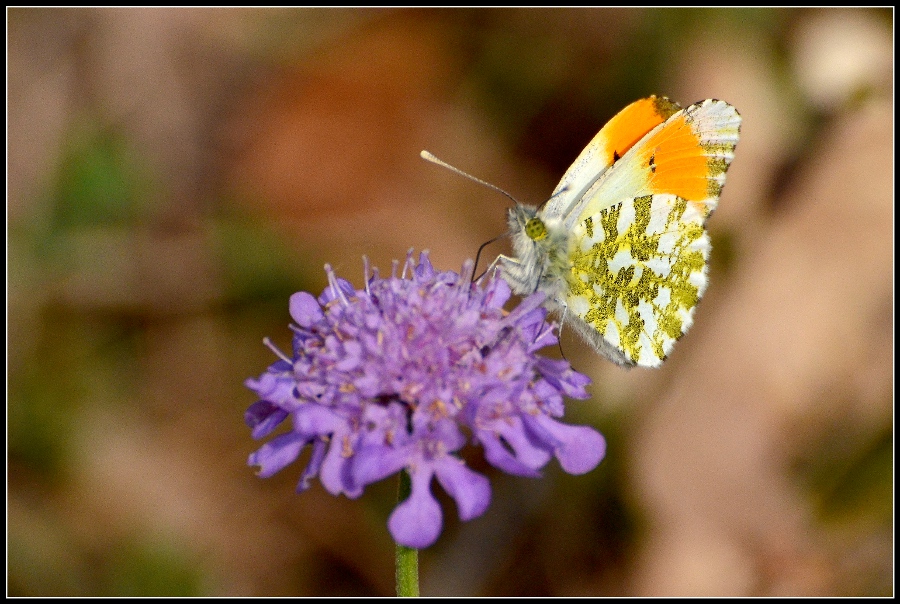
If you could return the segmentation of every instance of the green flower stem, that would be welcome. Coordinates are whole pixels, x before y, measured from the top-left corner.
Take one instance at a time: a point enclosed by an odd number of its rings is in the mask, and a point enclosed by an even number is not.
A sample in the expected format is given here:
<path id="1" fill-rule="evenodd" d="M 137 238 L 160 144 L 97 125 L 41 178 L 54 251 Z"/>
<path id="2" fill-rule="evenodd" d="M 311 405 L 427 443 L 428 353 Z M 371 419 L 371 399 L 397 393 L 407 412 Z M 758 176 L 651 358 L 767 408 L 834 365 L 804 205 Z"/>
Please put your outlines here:
<path id="1" fill-rule="evenodd" d="M 398 544 L 396 544 L 396 589 L 398 597 L 419 597 L 418 565 L 418 550 Z M 411 480 L 407 471 L 403 470 L 400 474 L 398 493 L 398 502 L 402 502 L 411 495 Z"/>

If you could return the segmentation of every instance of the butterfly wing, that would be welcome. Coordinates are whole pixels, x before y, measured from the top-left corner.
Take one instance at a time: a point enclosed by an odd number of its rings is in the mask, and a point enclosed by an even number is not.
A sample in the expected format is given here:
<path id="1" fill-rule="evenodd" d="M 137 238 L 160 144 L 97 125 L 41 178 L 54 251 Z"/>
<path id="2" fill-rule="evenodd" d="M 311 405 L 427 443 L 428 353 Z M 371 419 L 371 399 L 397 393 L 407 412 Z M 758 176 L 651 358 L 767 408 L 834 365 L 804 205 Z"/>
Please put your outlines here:
<path id="1" fill-rule="evenodd" d="M 694 309 L 707 284 L 707 261 L 710 245 L 704 222 L 716 207 L 738 139 L 741 119 L 734 107 L 711 98 L 681 110 L 665 98 L 650 97 L 628 106 L 603 127 L 562 178 L 553 196 L 536 215 L 552 229 L 561 233 L 568 262 L 566 267 L 542 266 L 541 271 L 559 279 L 553 304 L 563 310 L 563 324 L 574 326 L 601 354 L 622 365 L 659 366 L 692 323 Z"/>
<path id="2" fill-rule="evenodd" d="M 692 105 L 676 113 L 654 128 L 587 189 L 574 211 L 566 216 L 566 225 L 570 226 L 622 200 L 646 195 L 665 194 L 676 195 L 711 212 L 716 206 L 724 184 L 726 172 L 734 156 L 735 147 L 738 140 L 741 118 L 734 107 L 723 101 L 708 99 Z"/>
<path id="3" fill-rule="evenodd" d="M 709 238 L 703 225 L 709 213 L 703 207 L 674 194 L 654 194 L 624 200 L 582 219 L 574 225 L 568 251 L 571 266 L 565 298 L 564 324 L 573 326 L 602 354 L 621 365 L 659 366 L 670 352 L 675 342 L 691 325 L 695 306 L 707 286 L 707 260 L 710 249 Z"/>
<path id="4" fill-rule="evenodd" d="M 678 111 L 680 106 L 664 97 L 651 96 L 631 103 L 610 120 L 598 133 L 585 148 L 562 177 L 551 198 L 542 209 L 542 217 L 559 217 L 571 214 L 582 200 L 590 187 L 632 147 L 652 130 Z"/>

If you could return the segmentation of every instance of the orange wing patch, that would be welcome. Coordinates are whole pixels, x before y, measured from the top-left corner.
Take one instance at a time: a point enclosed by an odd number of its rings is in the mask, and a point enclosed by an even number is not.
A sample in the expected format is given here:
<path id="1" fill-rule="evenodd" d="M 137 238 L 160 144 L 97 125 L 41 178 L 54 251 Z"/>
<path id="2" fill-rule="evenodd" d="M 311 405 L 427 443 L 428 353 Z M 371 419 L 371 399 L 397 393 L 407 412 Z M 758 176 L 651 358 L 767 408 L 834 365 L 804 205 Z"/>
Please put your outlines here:
<path id="1" fill-rule="evenodd" d="M 616 115 L 601 129 L 595 140 L 602 141 L 603 152 L 602 157 L 611 165 L 627 152 L 633 146 L 653 129 L 678 111 L 680 107 L 665 97 L 652 96 L 632 103 Z"/>
<path id="2" fill-rule="evenodd" d="M 686 114 L 680 114 L 645 142 L 646 146 L 641 155 L 641 165 L 649 167 L 649 188 L 652 193 L 670 193 L 691 201 L 702 201 L 710 196 L 709 184 L 710 166 L 706 152 L 701 143 L 701 139 L 688 122 Z"/>
<path id="3" fill-rule="evenodd" d="M 707 99 L 678 112 L 659 124 L 637 142 L 616 162 L 591 182 L 580 171 L 581 165 L 570 168 L 572 182 L 589 182 L 587 188 L 577 189 L 576 202 L 566 207 L 567 226 L 571 226 L 582 216 L 591 216 L 623 200 L 648 195 L 669 194 L 687 200 L 707 215 L 714 210 L 724 184 L 726 171 L 733 157 L 739 134 L 741 118 L 731 105 L 714 99 Z M 613 120 L 629 112 L 630 106 Z M 621 127 L 616 125 L 611 132 Z"/>
<path id="4" fill-rule="evenodd" d="M 681 109 L 677 104 L 664 97 L 651 96 L 637 101 L 627 106 L 610 120 L 593 138 L 563 176 L 544 208 L 545 217 L 566 215 L 576 207 L 590 187 L 637 143 L 641 141 L 653 130 Z"/>

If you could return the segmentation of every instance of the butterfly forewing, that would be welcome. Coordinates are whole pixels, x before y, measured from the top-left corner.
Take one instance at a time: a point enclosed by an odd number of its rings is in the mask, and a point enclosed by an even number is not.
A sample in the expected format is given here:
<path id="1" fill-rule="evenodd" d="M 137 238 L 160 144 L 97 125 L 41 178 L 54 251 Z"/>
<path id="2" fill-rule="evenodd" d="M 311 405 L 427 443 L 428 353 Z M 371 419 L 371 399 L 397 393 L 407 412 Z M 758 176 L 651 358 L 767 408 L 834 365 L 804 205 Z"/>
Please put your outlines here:
<path id="1" fill-rule="evenodd" d="M 566 222 L 570 225 L 623 199 L 652 194 L 669 194 L 676 195 L 698 205 L 714 209 L 724 184 L 725 174 L 734 156 L 734 151 L 738 138 L 741 119 L 734 107 L 722 101 L 708 99 L 678 112 L 652 130 L 628 151 L 625 156 L 599 178 L 586 192 L 578 214 L 568 216 Z"/>
<path id="2" fill-rule="evenodd" d="M 610 120 L 598 133 L 585 148 L 563 176 L 543 210 L 544 217 L 556 217 L 566 215 L 576 210 L 579 201 L 583 200 L 585 192 L 592 186 L 594 182 L 639 141 L 657 126 L 679 110 L 680 106 L 664 97 L 651 96 L 631 103 Z"/>

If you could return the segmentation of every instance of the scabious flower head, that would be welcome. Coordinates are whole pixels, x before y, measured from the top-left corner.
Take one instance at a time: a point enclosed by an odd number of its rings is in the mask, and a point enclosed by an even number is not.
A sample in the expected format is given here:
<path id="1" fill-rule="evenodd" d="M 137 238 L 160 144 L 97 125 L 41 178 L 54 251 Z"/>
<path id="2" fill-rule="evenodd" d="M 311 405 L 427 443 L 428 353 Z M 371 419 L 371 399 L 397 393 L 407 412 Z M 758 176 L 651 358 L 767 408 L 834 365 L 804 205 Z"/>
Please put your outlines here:
<path id="1" fill-rule="evenodd" d="M 495 467 L 512 474 L 534 476 L 554 456 L 568 473 L 579 474 L 593 469 L 606 453 L 604 437 L 590 427 L 565 425 L 556 420 L 564 414 L 563 397 L 586 398 L 588 378 L 572 370 L 568 362 L 537 356 L 538 349 L 557 343 L 539 292 L 525 299 L 509 314 L 502 309 L 511 292 L 503 278 L 488 278 L 472 284 L 472 262 L 464 264 L 462 273 L 436 271 L 424 252 L 416 265 L 410 252 L 399 277 L 396 262 L 390 278 L 382 278 L 365 266 L 365 289 L 357 290 L 326 266 L 329 284 L 318 299 L 303 291 L 290 298 L 290 313 L 294 321 L 292 355 L 285 355 L 258 378 L 245 381 L 260 399 L 247 410 L 245 419 L 255 439 L 266 437 L 289 416 L 292 428 L 270 440 L 249 457 L 249 464 L 259 466 L 259 476 L 268 477 L 297 459 L 307 445 L 312 450 L 297 491 L 306 490 L 316 475 L 329 493 L 357 498 L 365 486 L 406 468 L 411 478 L 411 495 L 396 507 L 387 522 L 396 542 L 416 549 L 432 545 L 442 528 L 442 510 L 430 490 L 433 477 L 455 501 L 462 521 L 482 515 L 491 501 L 488 478 L 468 468 L 458 453 L 469 440 L 484 447 L 486 459 Z"/>

